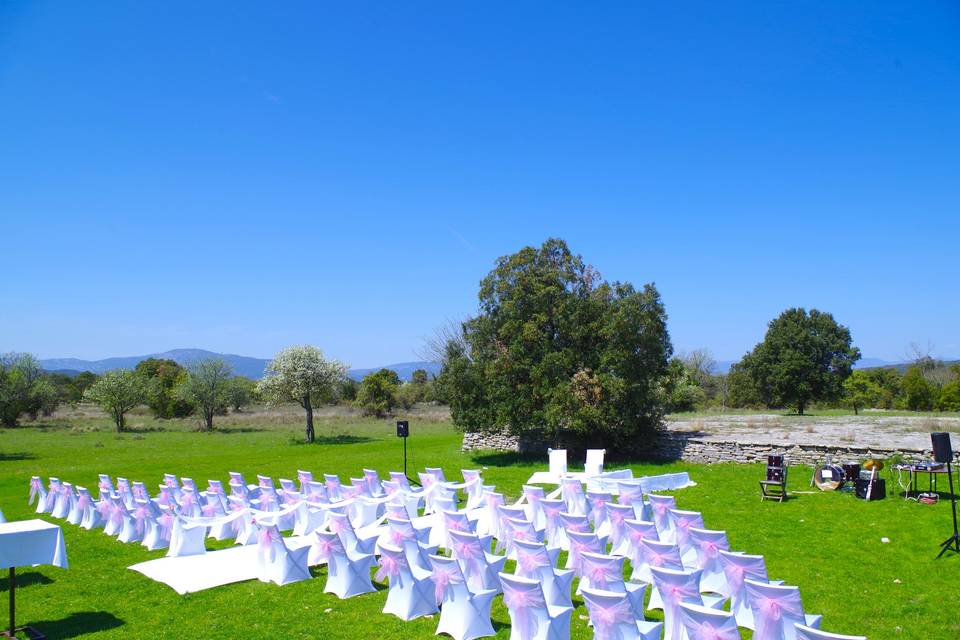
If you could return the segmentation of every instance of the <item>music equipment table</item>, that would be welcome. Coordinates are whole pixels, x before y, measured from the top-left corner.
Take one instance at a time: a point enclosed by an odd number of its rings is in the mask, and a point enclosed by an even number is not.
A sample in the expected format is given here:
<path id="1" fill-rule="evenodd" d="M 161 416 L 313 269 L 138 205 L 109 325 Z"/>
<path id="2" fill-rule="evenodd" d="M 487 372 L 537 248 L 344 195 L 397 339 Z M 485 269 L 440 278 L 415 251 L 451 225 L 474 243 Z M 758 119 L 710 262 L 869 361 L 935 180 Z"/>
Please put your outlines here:
<path id="1" fill-rule="evenodd" d="M 928 473 L 928 492 L 937 493 L 938 489 L 938 477 L 949 473 L 947 465 L 937 468 L 933 468 L 923 465 L 901 463 L 891 466 L 891 471 L 897 471 L 897 481 L 904 494 L 904 499 L 910 499 L 911 497 L 915 498 L 919 495 L 920 491 L 918 487 L 918 478 L 920 474 Z M 908 475 L 908 480 L 906 484 L 902 480 L 905 471 Z M 958 481 L 960 481 L 960 472 L 958 472 Z"/>

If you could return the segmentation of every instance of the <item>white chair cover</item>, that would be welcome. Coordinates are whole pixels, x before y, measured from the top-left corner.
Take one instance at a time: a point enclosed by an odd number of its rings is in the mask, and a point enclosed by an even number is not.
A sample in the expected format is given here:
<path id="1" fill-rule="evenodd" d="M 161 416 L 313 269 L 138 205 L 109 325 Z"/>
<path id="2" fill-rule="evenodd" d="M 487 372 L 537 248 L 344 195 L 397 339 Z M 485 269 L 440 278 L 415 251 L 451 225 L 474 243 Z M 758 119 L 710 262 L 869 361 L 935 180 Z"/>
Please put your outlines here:
<path id="1" fill-rule="evenodd" d="M 662 568 L 680 571 L 684 569 L 679 552 L 679 548 L 672 544 L 645 539 L 640 540 L 640 549 L 641 562 L 634 566 L 634 574 L 637 578 L 652 585 L 648 609 L 658 609 L 663 608 L 663 602 L 652 576 L 652 568 Z"/>
<path id="2" fill-rule="evenodd" d="M 60 492 L 60 480 L 54 477 L 49 477 L 48 482 L 49 482 L 44 506 L 44 513 L 52 513 L 55 509 L 58 496 Z"/>
<path id="3" fill-rule="evenodd" d="M 328 515 L 326 527 L 330 532 L 337 534 L 346 549 L 361 554 L 370 554 L 374 552 L 379 535 L 377 531 L 364 531 L 361 537 L 346 514 L 331 510 Z"/>
<path id="4" fill-rule="evenodd" d="M 432 555 L 430 559 L 436 600 L 441 612 L 436 634 L 446 633 L 456 640 L 471 640 L 475 638 L 495 635 L 490 616 L 490 608 L 497 591 L 492 589 L 473 592 L 468 588 L 460 566 L 455 559 Z"/>
<path id="5" fill-rule="evenodd" d="M 258 474 L 256 477 L 258 481 L 258 485 L 261 489 L 267 487 L 265 488 L 275 489 L 274 481 L 271 477 Z"/>
<path id="6" fill-rule="evenodd" d="M 531 522 L 524 519 L 506 517 L 501 520 L 501 532 L 503 537 L 497 541 L 497 545 L 495 551 L 499 552 L 505 549 L 505 553 L 509 559 L 516 559 L 515 546 L 515 542 L 519 540 L 534 542 L 543 542 L 543 531 L 538 531 Z"/>
<path id="7" fill-rule="evenodd" d="M 36 506 L 35 513 L 46 513 L 47 493 L 40 476 L 32 476 L 29 485 L 29 492 L 28 505 L 32 505 L 36 500 Z"/>
<path id="8" fill-rule="evenodd" d="M 718 610 L 681 601 L 679 611 L 681 622 L 689 640 L 740 640 L 740 634 L 733 614 Z"/>
<path id="9" fill-rule="evenodd" d="M 695 568 L 702 570 L 700 590 L 729 596 L 729 590 L 719 555 L 719 551 L 729 551 L 729 543 L 725 531 L 708 530 L 697 528 L 689 528 L 690 540 L 696 552 L 696 561 Z"/>
<path id="10" fill-rule="evenodd" d="M 51 514 L 54 518 L 67 518 L 70 512 L 73 502 L 73 489 L 71 483 L 67 482 L 62 482 L 59 486 L 55 499 L 54 507 Z"/>
<path id="11" fill-rule="evenodd" d="M 612 496 L 609 492 L 587 491 L 586 494 L 588 509 L 588 518 L 593 523 L 594 529 L 599 535 L 609 536 L 610 525 L 609 524 L 606 506 L 607 502 L 612 502 Z"/>
<path id="12" fill-rule="evenodd" d="M 570 633 L 570 620 L 573 608 L 549 604 L 546 600 L 539 582 L 502 573 L 499 575 L 504 591 L 504 604 L 508 608 L 511 619 L 511 640 L 568 640 Z"/>
<path id="13" fill-rule="evenodd" d="M 541 504 L 543 499 L 545 499 L 545 493 L 543 488 L 539 486 L 529 485 L 523 485 L 522 490 L 522 500 L 524 503 L 524 512 L 527 520 L 533 523 L 539 529 L 545 529 L 546 525 L 546 518 Z"/>
<path id="14" fill-rule="evenodd" d="M 585 468 L 585 474 L 588 476 L 600 476 L 603 472 L 605 449 L 587 449 L 586 453 Z"/>
<path id="15" fill-rule="evenodd" d="M 489 553 L 489 543 L 485 547 L 481 538 L 475 534 L 455 531 L 450 533 L 452 545 L 451 555 L 458 561 L 465 576 L 470 590 L 476 592 L 491 589 L 499 593 L 501 589 L 498 575 L 503 569 L 506 557 Z"/>
<path id="16" fill-rule="evenodd" d="M 642 520 L 649 520 L 653 517 L 648 504 L 645 503 L 643 497 L 643 490 L 639 480 L 621 480 L 617 482 L 618 488 L 618 495 L 617 500 L 618 504 L 632 506 L 634 510 L 634 514 L 633 519 Z"/>
<path id="17" fill-rule="evenodd" d="M 678 571 L 653 567 L 651 569 L 654 584 L 661 595 L 663 602 L 664 626 L 664 640 L 682 640 L 685 634 L 680 616 L 679 604 L 683 602 L 720 609 L 725 601 L 723 598 L 702 597 L 699 590 L 700 570 L 688 571 Z"/>
<path id="18" fill-rule="evenodd" d="M 730 610 L 736 617 L 738 625 L 753 630 L 754 626 L 753 614 L 749 606 L 745 585 L 745 579 L 750 578 L 757 581 L 768 581 L 768 575 L 763 555 L 751 555 L 720 550 L 718 555 L 726 580 L 726 595 L 731 601 Z"/>
<path id="19" fill-rule="evenodd" d="M 643 579 L 643 567 L 648 566 L 645 562 L 641 542 L 644 538 L 657 542 L 659 539 L 655 524 L 651 521 L 633 520 L 624 520 L 624 540 L 627 545 L 627 556 L 630 560 L 632 571 L 630 579 L 635 581 Z"/>
<path id="20" fill-rule="evenodd" d="M 549 468 L 549 472 L 552 476 L 559 477 L 566 475 L 567 471 L 567 451 L 564 449 L 548 449 Z"/>
<path id="21" fill-rule="evenodd" d="M 744 581 L 748 601 L 755 623 L 753 640 L 795 640 L 796 635 L 795 623 L 818 629 L 823 616 L 805 614 L 798 587 L 785 585 L 776 585 L 747 578 Z"/>
<path id="22" fill-rule="evenodd" d="M 556 570 L 556 566 L 560 549 L 550 549 L 542 543 L 517 540 L 515 544 L 517 559 L 514 575 L 540 582 L 546 601 L 551 604 L 572 607 L 571 586 L 575 573 L 568 569 Z"/>
<path id="23" fill-rule="evenodd" d="M 697 562 L 697 553 L 690 536 L 690 528 L 705 529 L 702 516 L 699 512 L 672 509 L 668 511 L 672 525 L 675 543 L 680 548 L 681 556 L 687 566 L 695 566 Z"/>
<path id="24" fill-rule="evenodd" d="M 308 484 L 314 480 L 312 472 L 298 469 L 297 474 L 300 492 L 305 495 L 307 492 L 307 488 Z"/>
<path id="25" fill-rule="evenodd" d="M 566 512 L 575 515 L 587 515 L 587 504 L 586 499 L 581 481 L 575 478 L 561 478 L 560 483 L 560 495 L 566 506 Z"/>
<path id="26" fill-rule="evenodd" d="M 573 531 L 567 531 L 567 535 L 570 541 L 570 549 L 567 560 L 566 568 L 573 570 L 578 577 L 582 577 L 581 568 L 581 561 L 582 553 L 589 552 L 603 554 L 606 549 L 606 539 L 599 537 L 594 533 L 590 532 L 584 533 Z"/>
<path id="27" fill-rule="evenodd" d="M 166 512 L 145 521 L 146 529 L 141 544 L 147 549 L 153 551 L 168 548 L 172 538 L 172 533 L 176 516 L 169 512 Z"/>
<path id="28" fill-rule="evenodd" d="M 384 543 L 380 548 L 380 567 L 375 578 L 380 581 L 387 579 L 389 583 L 389 589 L 385 606 L 383 612 L 395 615 L 401 619 L 407 621 L 426 615 L 434 614 L 439 611 L 436 605 L 435 588 L 431 572 L 415 565 L 408 564 L 405 553 L 399 548 Z"/>
<path id="29" fill-rule="evenodd" d="M 308 580 L 312 577 L 307 565 L 307 556 L 311 548 L 307 545 L 296 549 L 288 549 L 276 525 L 261 526 L 258 543 L 257 554 L 258 571 L 257 576 L 260 581 L 283 585 L 304 580 Z"/>
<path id="30" fill-rule="evenodd" d="M 540 500 L 540 508 L 544 515 L 545 535 L 545 541 L 549 546 L 565 549 L 569 549 L 569 543 L 559 519 L 559 514 L 565 510 L 565 506 L 564 501 L 544 498 Z"/>
<path id="31" fill-rule="evenodd" d="M 589 616 L 594 628 L 594 640 L 659 640 L 663 623 L 647 621 L 641 615 L 637 615 L 627 594 L 592 589 L 584 587 L 582 591 L 582 597 L 587 608 Z"/>
<path id="32" fill-rule="evenodd" d="M 652 518 L 656 525 L 659 533 L 660 541 L 673 543 L 675 540 L 673 526 L 669 511 L 676 508 L 676 503 L 675 498 L 671 495 L 667 495 L 649 494 L 647 498 L 652 512 Z"/>
<path id="33" fill-rule="evenodd" d="M 206 527 L 201 525 L 191 525 L 184 523 L 180 516 L 174 519 L 167 557 L 176 557 L 206 554 L 205 541 Z"/>
<path id="34" fill-rule="evenodd" d="M 77 487 L 78 495 L 78 499 L 77 508 L 81 511 L 82 515 L 79 527 L 89 530 L 96 528 L 103 527 L 105 523 L 103 518 L 101 518 L 96 503 L 88 490 L 84 487 Z"/>
<path id="35" fill-rule="evenodd" d="M 375 555 L 348 551 L 336 533 L 318 530 L 313 533 L 308 562 L 312 565 L 324 563 L 327 565 L 327 580 L 324 587 L 324 592 L 333 594 L 342 599 L 376 591 L 370 577 L 370 570 L 376 564 Z"/>
<path id="36" fill-rule="evenodd" d="M 628 505 L 615 504 L 609 501 L 605 506 L 609 528 L 609 538 L 611 545 L 611 555 L 616 555 L 629 556 L 630 552 L 630 546 L 626 524 L 626 520 L 631 520 L 635 517 L 635 512 L 632 506 Z"/>
<path id="37" fill-rule="evenodd" d="M 377 471 L 376 470 L 364 468 L 363 473 L 365 479 L 368 485 L 368 489 L 372 497 L 381 497 L 385 494 Z"/>

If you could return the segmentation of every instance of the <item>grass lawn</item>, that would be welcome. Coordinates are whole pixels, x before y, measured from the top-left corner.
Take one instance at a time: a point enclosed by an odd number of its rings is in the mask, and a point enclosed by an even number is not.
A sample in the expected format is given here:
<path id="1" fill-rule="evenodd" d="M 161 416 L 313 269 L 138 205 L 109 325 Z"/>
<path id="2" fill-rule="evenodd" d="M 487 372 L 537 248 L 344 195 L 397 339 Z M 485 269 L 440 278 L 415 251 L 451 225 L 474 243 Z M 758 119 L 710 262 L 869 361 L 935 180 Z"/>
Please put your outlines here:
<path id="1" fill-rule="evenodd" d="M 844 494 L 800 494 L 782 505 L 758 500 L 759 465 L 629 464 L 637 475 L 686 469 L 699 486 L 676 492 L 680 508 L 701 510 L 708 527 L 727 530 L 733 549 L 766 555 L 770 576 L 800 586 L 806 611 L 823 614 L 825 630 L 863 634 L 874 640 L 889 638 L 957 639 L 960 635 L 960 556 L 934 560 L 938 543 L 950 534 L 949 502 L 926 506 L 893 498 L 869 504 Z M 62 522 L 70 564 L 69 571 L 46 567 L 21 569 L 18 593 L 18 619 L 42 629 L 51 640 L 77 637 L 116 638 L 428 638 L 433 636 L 437 619 L 404 622 L 381 613 L 386 590 L 344 601 L 321 592 L 326 569 L 313 571 L 318 579 L 281 587 L 253 581 L 184 596 L 125 567 L 165 554 L 114 541 L 100 530 L 88 531 Z M 143 480 L 155 487 L 164 471 L 191 477 L 204 486 L 208 478 L 226 479 L 228 469 L 295 479 L 296 468 L 339 474 L 345 480 L 365 466 L 376 468 L 382 474 L 402 467 L 402 444 L 394 435 L 393 422 L 334 417 L 319 424 L 317 445 L 299 444 L 301 426 L 288 419 L 229 423 L 230 432 L 198 433 L 188 430 L 189 423 L 158 423 L 139 417 L 140 432 L 117 434 L 104 429 L 103 419 L 65 420 L 0 430 L 0 504 L 9 521 L 34 517 L 26 502 L 29 476 L 39 473 L 95 488 L 97 472 Z M 494 453 L 461 454 L 459 436 L 446 422 L 413 420 L 410 443 L 410 473 L 427 465 L 444 467 L 451 479 L 462 468 L 485 467 L 484 479 L 514 499 L 530 472 L 545 465 Z M 575 601 L 572 638 L 592 638 L 581 602 Z M 499 597 L 492 610 L 498 637 L 509 638 L 509 617 Z M 809 470 L 797 467 L 790 472 L 790 490 L 808 491 Z"/>

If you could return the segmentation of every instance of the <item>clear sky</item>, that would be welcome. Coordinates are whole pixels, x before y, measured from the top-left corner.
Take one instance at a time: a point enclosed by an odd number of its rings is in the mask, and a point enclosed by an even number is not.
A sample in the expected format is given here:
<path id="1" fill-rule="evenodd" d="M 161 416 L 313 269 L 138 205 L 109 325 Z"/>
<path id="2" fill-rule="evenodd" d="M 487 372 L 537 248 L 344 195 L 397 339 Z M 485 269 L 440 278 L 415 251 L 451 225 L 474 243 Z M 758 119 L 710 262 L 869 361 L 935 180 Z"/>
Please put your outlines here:
<path id="1" fill-rule="evenodd" d="M 264 357 L 289 344 L 311 343 L 357 367 L 415 359 L 422 338 L 440 323 L 475 311 L 478 284 L 499 256 L 558 235 L 609 279 L 656 283 L 663 296 L 676 349 L 709 347 L 718 359 L 735 359 L 761 339 L 767 322 L 790 305 L 826 309 L 848 326 L 865 356 L 900 360 L 909 342 L 932 343 L 940 356 L 960 356 L 960 5 L 956 2 L 826 2 L 422 3 L 0 2 L 0 350 L 30 351 L 42 357 L 97 358 L 193 347 Z"/>

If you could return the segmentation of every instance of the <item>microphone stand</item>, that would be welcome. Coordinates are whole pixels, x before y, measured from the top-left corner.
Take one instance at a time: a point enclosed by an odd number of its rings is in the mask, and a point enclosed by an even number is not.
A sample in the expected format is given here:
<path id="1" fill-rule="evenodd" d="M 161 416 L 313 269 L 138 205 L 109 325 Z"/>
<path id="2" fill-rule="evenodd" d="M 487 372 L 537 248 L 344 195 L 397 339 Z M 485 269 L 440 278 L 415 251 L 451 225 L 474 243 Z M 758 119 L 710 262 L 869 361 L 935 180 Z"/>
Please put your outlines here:
<path id="1" fill-rule="evenodd" d="M 947 462 L 948 475 L 951 498 L 951 503 L 953 522 L 953 535 L 941 544 L 941 550 L 937 557 L 938 559 L 949 550 L 960 554 L 960 531 L 958 531 L 957 510 L 956 496 L 954 492 L 953 477 L 952 466 L 950 462 Z"/>

